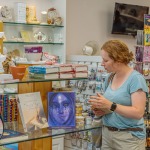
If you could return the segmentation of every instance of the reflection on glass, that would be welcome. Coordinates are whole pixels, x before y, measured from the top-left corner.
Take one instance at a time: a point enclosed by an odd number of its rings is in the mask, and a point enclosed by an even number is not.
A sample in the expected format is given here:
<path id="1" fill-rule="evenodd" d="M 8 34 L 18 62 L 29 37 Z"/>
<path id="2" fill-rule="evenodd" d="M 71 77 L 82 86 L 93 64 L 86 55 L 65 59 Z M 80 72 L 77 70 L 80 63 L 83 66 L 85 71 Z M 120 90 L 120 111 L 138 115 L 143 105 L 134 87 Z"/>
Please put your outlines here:
<path id="1" fill-rule="evenodd" d="M 4 128 L 3 121 L 1 117 L 0 115 L 0 140 L 3 134 Z"/>

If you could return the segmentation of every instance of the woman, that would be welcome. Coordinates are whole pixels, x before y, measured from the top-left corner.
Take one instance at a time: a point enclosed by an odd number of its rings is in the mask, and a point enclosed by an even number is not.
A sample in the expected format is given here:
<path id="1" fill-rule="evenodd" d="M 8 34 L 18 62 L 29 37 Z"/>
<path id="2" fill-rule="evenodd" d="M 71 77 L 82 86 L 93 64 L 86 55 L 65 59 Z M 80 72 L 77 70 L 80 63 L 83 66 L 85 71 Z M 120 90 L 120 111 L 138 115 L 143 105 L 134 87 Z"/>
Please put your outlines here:
<path id="1" fill-rule="evenodd" d="M 146 98 L 147 88 L 145 80 L 142 75 L 128 66 L 128 63 L 133 60 L 133 53 L 129 51 L 128 47 L 122 42 L 118 40 L 110 40 L 103 45 L 101 49 L 101 55 L 103 60 L 102 65 L 109 73 L 113 74 L 113 78 L 108 82 L 109 76 L 106 80 L 106 89 L 104 95 L 97 94 L 97 96 L 91 96 L 90 102 L 94 111 L 95 115 L 99 116 L 103 115 L 102 119 L 103 123 L 102 132 L 102 150 L 145 150 L 145 144 L 146 132 L 144 124 L 143 115 L 145 110 Z M 106 114 L 99 108 L 107 109 L 112 111 L 112 113 Z"/>

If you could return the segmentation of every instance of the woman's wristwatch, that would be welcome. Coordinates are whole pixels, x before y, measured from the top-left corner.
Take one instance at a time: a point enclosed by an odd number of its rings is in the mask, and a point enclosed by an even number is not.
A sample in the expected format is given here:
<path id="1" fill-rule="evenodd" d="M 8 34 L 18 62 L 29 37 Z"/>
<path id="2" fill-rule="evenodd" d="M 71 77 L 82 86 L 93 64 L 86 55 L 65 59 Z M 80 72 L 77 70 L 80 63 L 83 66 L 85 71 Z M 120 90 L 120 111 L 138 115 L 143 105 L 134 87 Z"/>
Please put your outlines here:
<path id="1" fill-rule="evenodd" d="M 110 109 L 112 111 L 116 110 L 117 106 L 118 105 L 114 102 L 113 102 Z"/>

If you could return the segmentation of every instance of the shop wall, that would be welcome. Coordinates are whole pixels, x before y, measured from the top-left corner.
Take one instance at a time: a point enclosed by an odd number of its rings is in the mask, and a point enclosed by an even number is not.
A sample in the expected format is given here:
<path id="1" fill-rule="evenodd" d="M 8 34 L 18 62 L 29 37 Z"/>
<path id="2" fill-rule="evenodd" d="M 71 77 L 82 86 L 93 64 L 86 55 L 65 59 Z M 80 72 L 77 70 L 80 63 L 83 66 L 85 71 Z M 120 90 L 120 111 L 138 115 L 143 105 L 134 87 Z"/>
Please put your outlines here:
<path id="1" fill-rule="evenodd" d="M 134 4 L 135 5 L 150 6 L 150 0 L 99 0 L 67 0 L 67 55 L 74 54 L 82 54 L 82 49 L 85 43 L 91 40 L 96 40 L 99 44 L 100 46 L 106 41 L 110 39 L 118 39 L 122 40 L 127 43 L 130 49 L 134 50 L 135 41 L 136 41 L 134 37 L 126 35 L 117 35 L 111 34 L 111 30 L 112 26 L 114 9 L 115 2 L 122 3 Z M 96 54 L 99 55 L 99 53 Z"/>
<path id="2" fill-rule="evenodd" d="M 57 9 L 59 13 L 64 19 L 65 22 L 66 18 L 66 0 L 60 0 L 62 1 L 58 0 L 10 0 L 6 1 L 4 0 L 0 0 L 0 6 L 4 6 L 5 5 L 9 6 L 13 8 L 14 7 L 14 3 L 17 2 L 24 2 L 28 5 L 32 5 L 36 6 L 36 11 L 37 17 L 40 21 L 40 12 L 45 10 L 46 12 L 49 8 L 53 7 Z"/>
<path id="3" fill-rule="evenodd" d="M 46 0 L 40 1 L 42 0 L 19 0 L 19 2 L 25 2 L 30 5 L 36 5 L 37 9 L 37 18 L 40 19 L 40 12 L 44 10 L 46 10 L 52 7 L 55 7 L 59 12 L 63 18 L 64 20 L 64 24 L 66 32 L 66 35 L 64 35 L 64 42 L 66 43 L 66 47 L 67 55 L 74 54 L 82 54 L 82 49 L 85 43 L 89 41 L 94 40 L 98 42 L 100 46 L 106 41 L 110 39 L 120 39 L 127 43 L 130 49 L 134 50 L 135 41 L 136 41 L 134 37 L 125 35 L 117 35 L 111 34 L 111 30 L 112 26 L 114 9 L 115 2 L 119 2 L 146 6 L 150 6 L 150 0 L 96 0 Z M 0 0 L 0 5 L 7 5 L 13 7 L 14 2 L 18 2 L 18 0 L 12 0 L 6 1 Z M 98 53 L 95 55 L 99 55 L 99 51 Z"/>

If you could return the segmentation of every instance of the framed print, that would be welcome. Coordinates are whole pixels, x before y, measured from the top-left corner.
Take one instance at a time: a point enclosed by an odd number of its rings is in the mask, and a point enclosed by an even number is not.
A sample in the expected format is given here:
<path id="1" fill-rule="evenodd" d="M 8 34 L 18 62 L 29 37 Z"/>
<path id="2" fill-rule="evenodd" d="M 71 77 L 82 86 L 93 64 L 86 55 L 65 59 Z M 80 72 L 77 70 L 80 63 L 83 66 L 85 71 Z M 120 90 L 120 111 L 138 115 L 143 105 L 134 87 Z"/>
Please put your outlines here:
<path id="1" fill-rule="evenodd" d="M 49 127 L 64 127 L 66 128 L 75 127 L 75 92 L 49 92 L 48 95 L 48 121 Z"/>

